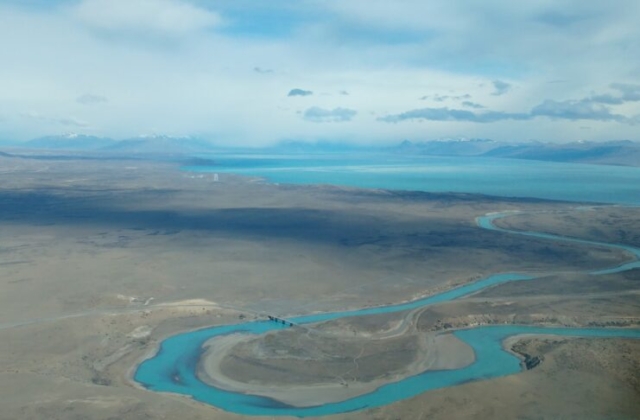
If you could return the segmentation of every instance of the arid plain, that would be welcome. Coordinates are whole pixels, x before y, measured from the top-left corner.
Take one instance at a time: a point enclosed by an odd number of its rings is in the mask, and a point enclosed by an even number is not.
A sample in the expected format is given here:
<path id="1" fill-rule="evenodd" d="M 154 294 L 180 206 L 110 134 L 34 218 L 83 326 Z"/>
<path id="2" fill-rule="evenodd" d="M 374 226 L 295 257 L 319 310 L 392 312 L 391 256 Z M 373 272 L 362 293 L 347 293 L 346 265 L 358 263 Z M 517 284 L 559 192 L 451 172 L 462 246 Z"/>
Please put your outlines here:
<path id="1" fill-rule="evenodd" d="M 173 334 L 202 327 L 243 322 L 269 313 L 284 317 L 405 302 L 458 286 L 498 272 L 520 272 L 543 276 L 533 281 L 502 284 L 462 299 L 408 312 L 338 320 L 314 326 L 315 334 L 289 329 L 216 345 L 199 362 L 202 378 L 247 390 L 303 401 L 362 393 L 389 381 L 427 369 L 451 369 L 474 360 L 472 353 L 447 332 L 473 325 L 501 323 L 636 328 L 640 320 L 640 270 L 600 276 L 584 274 L 586 270 L 614 266 L 629 260 L 630 254 L 601 247 L 563 243 L 477 228 L 475 218 L 490 212 L 518 210 L 523 213 L 498 221 L 499 226 L 640 246 L 640 209 L 601 206 L 575 210 L 576 204 L 462 194 L 436 194 L 314 186 L 285 186 L 229 175 L 198 174 L 179 171 L 179 164 L 131 160 L 29 159 L 0 156 L 0 419 L 233 419 L 241 417 L 181 396 L 147 391 L 133 382 L 132 373 L 139 362 L 155 352 L 160 341 Z M 543 363 L 520 374 L 433 391 L 382 408 L 333 416 L 337 419 L 639 418 L 640 414 L 640 341 L 616 339 L 575 339 L 526 335 L 504 344 L 519 355 L 540 358 Z"/>

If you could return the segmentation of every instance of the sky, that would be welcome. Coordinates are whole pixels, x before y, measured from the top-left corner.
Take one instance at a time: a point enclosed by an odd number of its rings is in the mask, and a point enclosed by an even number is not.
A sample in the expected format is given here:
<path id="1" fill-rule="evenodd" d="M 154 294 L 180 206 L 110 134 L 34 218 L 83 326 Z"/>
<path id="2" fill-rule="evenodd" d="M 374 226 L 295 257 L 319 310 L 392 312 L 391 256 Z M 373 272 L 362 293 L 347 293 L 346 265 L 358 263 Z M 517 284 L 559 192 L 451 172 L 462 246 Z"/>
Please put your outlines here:
<path id="1" fill-rule="evenodd" d="M 268 0 L 0 0 L 0 140 L 22 141 L 41 136 L 74 133 L 115 138 L 160 135 L 201 137 L 223 145 L 262 146 L 285 140 L 330 141 L 375 144 L 463 137 L 515 141 L 541 140 L 555 142 L 640 139 L 640 2 L 636 0 L 593 1 L 589 0 Z"/>

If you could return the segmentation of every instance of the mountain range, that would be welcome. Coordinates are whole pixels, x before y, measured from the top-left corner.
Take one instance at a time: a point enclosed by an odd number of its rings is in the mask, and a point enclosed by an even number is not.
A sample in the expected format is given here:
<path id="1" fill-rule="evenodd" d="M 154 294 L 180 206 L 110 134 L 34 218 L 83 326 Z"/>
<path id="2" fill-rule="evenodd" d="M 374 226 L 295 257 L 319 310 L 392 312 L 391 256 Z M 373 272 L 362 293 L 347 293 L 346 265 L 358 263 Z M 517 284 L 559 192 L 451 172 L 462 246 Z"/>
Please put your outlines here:
<path id="1" fill-rule="evenodd" d="M 585 141 L 566 143 L 555 143 L 535 141 L 520 143 L 500 142 L 489 139 L 465 138 L 453 138 L 416 142 L 406 140 L 391 146 L 364 146 L 341 142 L 321 141 L 317 142 L 285 141 L 273 146 L 261 149 L 219 147 L 204 139 L 195 137 L 174 137 L 163 135 L 138 137 L 121 140 L 77 134 L 40 137 L 23 143 L 7 144 L 4 148 L 45 151 L 56 153 L 68 152 L 76 155 L 80 154 L 98 157 L 107 155 L 112 157 L 125 156 L 129 158 L 165 158 L 169 156 L 190 157 L 196 154 L 233 151 L 244 152 L 311 153 L 334 153 L 341 152 L 358 153 L 377 152 L 407 155 L 507 158 L 515 159 L 636 166 L 640 166 L 640 143 L 627 140 L 600 142 Z"/>
<path id="2" fill-rule="evenodd" d="M 444 140 L 413 143 L 409 141 L 405 141 L 390 149 L 398 153 L 437 156 L 468 156 L 521 159 L 563 162 L 603 164 L 634 166 L 640 166 L 640 143 L 627 140 L 623 140 L 603 142 L 589 142 L 585 141 L 568 143 L 546 143 L 535 141 L 523 143 L 507 143 L 484 139 L 471 139 L 467 140 Z"/>

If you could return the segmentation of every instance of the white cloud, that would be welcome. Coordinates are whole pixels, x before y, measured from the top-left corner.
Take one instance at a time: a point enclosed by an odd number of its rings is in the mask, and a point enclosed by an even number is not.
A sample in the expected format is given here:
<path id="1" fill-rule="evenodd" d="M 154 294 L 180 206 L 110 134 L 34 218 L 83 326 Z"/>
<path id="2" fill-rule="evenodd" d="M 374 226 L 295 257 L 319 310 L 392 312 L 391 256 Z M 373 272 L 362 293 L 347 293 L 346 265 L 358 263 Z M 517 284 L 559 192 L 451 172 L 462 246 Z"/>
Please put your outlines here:
<path id="1" fill-rule="evenodd" d="M 293 88 L 295 89 L 291 89 L 287 95 L 287 96 L 291 97 L 298 96 L 309 96 L 313 94 L 313 92 L 309 90 L 305 90 L 298 88 Z"/>
<path id="2" fill-rule="evenodd" d="M 137 34 L 171 36 L 180 36 L 217 26 L 220 22 L 220 17 L 212 12 L 195 6 L 187 2 L 176 0 L 84 0 L 73 9 L 74 15 L 82 22 L 91 27 L 120 34 L 124 31 Z"/>
<path id="3" fill-rule="evenodd" d="M 105 96 L 92 94 L 88 93 L 86 93 L 76 98 L 76 101 L 81 104 L 86 105 L 94 105 L 108 102 L 108 100 Z"/>
<path id="4" fill-rule="evenodd" d="M 86 122 L 74 117 L 59 117 L 44 115 L 38 112 L 31 111 L 19 114 L 20 118 L 31 121 L 36 121 L 44 124 L 50 128 L 48 129 L 54 129 L 58 126 L 62 126 L 66 127 L 70 126 L 80 128 L 86 128 L 90 125 Z"/>
<path id="5" fill-rule="evenodd" d="M 357 113 L 355 110 L 343 108 L 326 109 L 314 106 L 306 110 L 303 115 L 304 119 L 308 121 L 321 123 L 328 122 L 349 122 Z"/>
<path id="6" fill-rule="evenodd" d="M 508 83 L 500 80 L 494 80 L 492 83 L 494 88 L 494 92 L 491 94 L 495 96 L 499 96 L 503 95 L 508 92 L 511 88 L 511 84 Z"/>

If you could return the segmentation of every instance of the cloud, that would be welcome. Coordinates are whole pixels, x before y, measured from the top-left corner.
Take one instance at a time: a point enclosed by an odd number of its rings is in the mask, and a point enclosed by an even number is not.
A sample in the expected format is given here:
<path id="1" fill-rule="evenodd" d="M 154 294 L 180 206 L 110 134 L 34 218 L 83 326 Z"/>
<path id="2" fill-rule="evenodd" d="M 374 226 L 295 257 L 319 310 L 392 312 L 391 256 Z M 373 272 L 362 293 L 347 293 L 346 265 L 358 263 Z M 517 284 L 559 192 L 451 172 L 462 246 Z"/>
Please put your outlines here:
<path id="1" fill-rule="evenodd" d="M 344 108 L 325 109 L 318 107 L 311 107 L 304 112 L 303 118 L 308 121 L 321 123 L 324 122 L 346 122 L 351 120 L 357 113 L 355 110 Z"/>
<path id="2" fill-rule="evenodd" d="M 581 102 L 588 103 L 596 103 L 610 105 L 619 105 L 628 102 L 635 102 L 640 101 L 640 85 L 617 83 L 613 83 L 608 86 L 613 90 L 616 91 L 616 94 L 606 93 L 593 95 L 589 97 L 582 99 Z"/>
<path id="3" fill-rule="evenodd" d="M 480 104 L 470 101 L 463 101 L 461 105 L 470 108 L 479 109 L 484 108 L 484 106 Z"/>
<path id="4" fill-rule="evenodd" d="M 587 18 L 587 16 L 583 16 L 572 13 L 565 13 L 557 11 L 546 11 L 541 13 L 536 17 L 534 19 L 539 22 L 548 25 L 556 27 L 563 27 L 573 25 Z"/>
<path id="5" fill-rule="evenodd" d="M 469 99 L 471 98 L 471 95 L 467 94 L 459 95 L 445 95 L 435 94 L 431 96 L 427 95 L 421 97 L 420 100 L 426 100 L 430 98 L 434 101 L 437 102 L 443 102 L 447 100 L 453 100 L 457 101 Z"/>
<path id="6" fill-rule="evenodd" d="M 595 95 L 588 98 L 583 99 L 582 102 L 587 103 L 597 103 L 611 105 L 618 105 L 626 102 L 620 97 L 609 94 L 598 94 L 600 95 Z"/>
<path id="7" fill-rule="evenodd" d="M 502 95 L 506 93 L 511 89 L 511 85 L 509 83 L 499 80 L 494 80 L 492 83 L 494 87 L 494 91 L 491 95 L 498 96 Z"/>
<path id="8" fill-rule="evenodd" d="M 270 69 L 266 69 L 259 67 L 254 67 L 253 71 L 260 74 L 270 74 L 274 73 L 274 70 Z"/>
<path id="9" fill-rule="evenodd" d="M 65 126 L 70 126 L 82 128 L 88 127 L 90 125 L 86 122 L 82 121 L 75 118 L 70 117 L 68 118 L 59 118 L 54 121 L 58 123 L 59 124 Z"/>
<path id="10" fill-rule="evenodd" d="M 572 121 L 585 120 L 609 122 L 615 122 L 634 125 L 640 123 L 640 115 L 629 117 L 612 112 L 610 107 L 598 102 L 592 98 L 601 98 L 599 96 L 577 100 L 569 100 L 559 101 L 547 99 L 533 108 L 527 113 L 515 113 L 492 111 L 477 113 L 467 110 L 443 108 L 427 108 L 417 109 L 398 114 L 394 114 L 377 118 L 378 121 L 394 123 L 410 120 L 451 121 L 459 121 L 481 123 L 491 123 L 508 120 L 524 121 L 542 117 L 558 120 L 565 120 Z M 639 91 L 635 85 L 623 85 L 623 95 L 633 101 L 638 100 L 635 95 Z M 481 105 L 470 102 L 463 102 L 463 105 L 473 108 L 482 108 Z M 608 103 L 622 103 L 607 99 Z"/>
<path id="11" fill-rule="evenodd" d="M 613 83 L 609 86 L 613 89 L 618 91 L 622 94 L 621 99 L 625 102 L 631 102 L 640 101 L 640 85 L 634 84 Z"/>
<path id="12" fill-rule="evenodd" d="M 378 118 L 379 121 L 394 123 L 410 120 L 450 121 L 461 121 L 481 123 L 488 123 L 506 120 L 527 120 L 531 118 L 530 114 L 498 112 L 492 111 L 481 113 L 476 113 L 466 110 L 444 108 L 425 108 L 408 111 L 400 114 L 390 115 Z"/>
<path id="13" fill-rule="evenodd" d="M 196 6 L 188 2 L 177 0 L 83 0 L 74 8 L 73 13 L 77 19 L 90 27 L 104 31 L 111 32 L 119 36 L 128 33 L 146 36 L 150 35 L 161 36 L 181 36 L 214 27 L 219 25 L 221 21 L 220 17 L 214 12 Z"/>
<path id="14" fill-rule="evenodd" d="M 608 86 L 617 93 L 615 94 L 608 93 L 600 94 L 596 94 L 582 99 L 558 101 L 554 100 L 546 100 L 531 110 L 531 116 L 546 116 L 554 119 L 579 120 L 610 121 L 631 124 L 636 124 L 639 116 L 629 117 L 619 114 L 613 112 L 611 106 L 640 101 L 640 85 L 619 83 L 613 83 Z"/>
<path id="15" fill-rule="evenodd" d="M 21 140 L 60 131 L 60 122 L 22 119 L 19 114 L 33 109 L 53 117 L 72 116 L 91 123 L 91 134 L 119 138 L 152 132 L 180 135 L 195 134 L 245 145 L 267 144 L 285 138 L 351 138 L 358 141 L 385 142 L 400 137 L 413 139 L 425 136 L 424 128 L 405 114 L 406 124 L 372 124 L 376 118 L 418 108 L 447 108 L 448 112 L 427 111 L 422 117 L 450 121 L 429 125 L 429 137 L 465 135 L 517 140 L 530 138 L 571 140 L 640 139 L 632 117 L 640 113 L 639 91 L 640 57 L 640 1 L 617 0 L 614 7 L 604 2 L 577 0 L 518 2 L 506 0 L 429 2 L 422 0 L 299 0 L 271 0 L 267 3 L 253 0 L 0 0 L 0 114 L 5 116 L 0 135 Z M 312 104 L 327 111 L 339 106 L 359 112 L 349 124 L 310 124 L 302 116 Z M 109 102 L 90 106 L 76 101 L 81 94 L 107 95 Z M 286 97 L 292 87 L 313 89 L 313 98 Z M 491 96 L 497 89 L 492 80 L 514 85 L 501 96 Z M 577 118 L 601 118 L 591 124 L 580 122 Z M 593 126 L 587 136 L 578 127 L 584 125 Z M 351 96 L 338 95 L 341 89 L 350 90 Z M 430 95 L 427 101 L 417 102 L 421 95 Z M 562 80 L 566 83 L 548 84 L 549 80 Z M 464 102 L 488 106 L 479 109 Z"/>
<path id="16" fill-rule="evenodd" d="M 313 92 L 309 90 L 305 90 L 297 88 L 295 88 L 290 90 L 287 96 L 291 97 L 298 96 L 309 96 L 313 94 Z"/>
<path id="17" fill-rule="evenodd" d="M 92 105 L 109 102 L 108 101 L 108 99 L 104 96 L 87 93 L 86 93 L 76 98 L 76 102 L 77 102 L 84 105 Z"/>
<path id="18" fill-rule="evenodd" d="M 28 120 L 37 121 L 50 125 L 54 125 L 69 126 L 80 128 L 85 128 L 90 125 L 86 122 L 78 119 L 74 117 L 55 117 L 44 115 L 38 112 L 26 112 L 18 114 L 20 117 Z"/>
<path id="19" fill-rule="evenodd" d="M 531 110 L 531 116 L 534 117 L 542 116 L 556 119 L 577 120 L 613 121 L 627 123 L 631 121 L 625 116 L 611 113 L 610 109 L 603 105 L 586 102 L 582 100 L 568 100 L 562 101 L 546 100 Z"/>

